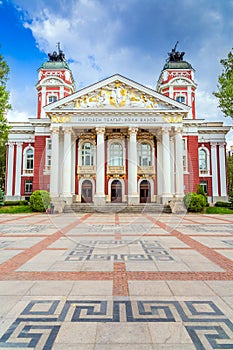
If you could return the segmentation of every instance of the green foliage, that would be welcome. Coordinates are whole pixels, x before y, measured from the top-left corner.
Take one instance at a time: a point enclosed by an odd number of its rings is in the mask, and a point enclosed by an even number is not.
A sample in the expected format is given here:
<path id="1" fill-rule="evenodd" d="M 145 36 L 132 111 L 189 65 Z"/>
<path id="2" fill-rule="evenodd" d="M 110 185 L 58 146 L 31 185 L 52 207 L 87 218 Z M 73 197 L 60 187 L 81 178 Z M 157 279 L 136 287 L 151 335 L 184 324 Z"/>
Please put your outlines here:
<path id="1" fill-rule="evenodd" d="M 233 208 L 233 191 L 230 191 L 229 193 L 229 197 L 230 207 Z"/>
<path id="2" fill-rule="evenodd" d="M 219 207 L 213 206 L 215 207 L 210 207 L 206 208 L 206 214 L 233 214 L 233 210 L 229 208 L 223 207 Z"/>
<path id="3" fill-rule="evenodd" d="M 0 187 L 0 206 L 4 205 L 4 193 L 2 189 Z"/>
<path id="4" fill-rule="evenodd" d="M 45 212 L 49 205 L 51 200 L 50 195 L 47 191 L 43 190 L 35 190 L 30 197 L 30 204 L 33 211 L 41 212 Z"/>
<path id="5" fill-rule="evenodd" d="M 7 110 L 11 109 L 11 107 L 9 103 L 9 93 L 6 89 L 6 83 L 8 79 L 9 69 L 9 67 L 4 59 L 2 55 L 0 55 L 0 187 L 4 188 L 5 182 L 5 171 L 6 155 L 6 151 L 5 142 L 6 144 L 8 138 L 9 126 L 7 125 L 7 121 L 6 116 Z"/>
<path id="6" fill-rule="evenodd" d="M 205 206 L 206 202 L 205 198 L 203 195 L 195 193 L 187 193 L 184 197 L 184 203 L 188 211 L 193 212 L 201 212 Z"/>
<path id="7" fill-rule="evenodd" d="M 207 197 L 205 192 L 202 186 L 200 185 L 202 184 L 198 184 L 196 189 L 196 193 L 202 195 L 205 199 L 205 206 L 208 206 L 209 205 Z"/>
<path id="8" fill-rule="evenodd" d="M 233 190 L 233 156 L 229 156 L 231 155 L 227 156 L 226 160 L 227 170 L 227 179 L 228 189 L 228 193 L 232 192 Z"/>
<path id="9" fill-rule="evenodd" d="M 16 201 L 5 201 L 4 204 L 6 206 L 11 206 L 28 205 L 28 201 L 26 200 L 20 200 Z"/>
<path id="10" fill-rule="evenodd" d="M 28 205 L 21 205 L 17 206 L 6 206 L 0 207 L 0 214 L 11 214 L 26 213 L 30 213 L 32 212 L 32 208 Z"/>
<path id="11" fill-rule="evenodd" d="M 230 51 L 227 58 L 225 59 L 221 59 L 220 62 L 223 66 L 223 71 L 221 75 L 219 76 L 218 81 L 218 92 L 213 92 L 214 96 L 216 96 L 219 100 L 219 107 L 222 111 L 225 117 L 229 116 L 233 118 L 233 53 Z"/>
<path id="12" fill-rule="evenodd" d="M 230 208 L 231 204 L 230 202 L 223 202 L 219 201 L 215 203 L 215 207 L 221 207 Z"/>

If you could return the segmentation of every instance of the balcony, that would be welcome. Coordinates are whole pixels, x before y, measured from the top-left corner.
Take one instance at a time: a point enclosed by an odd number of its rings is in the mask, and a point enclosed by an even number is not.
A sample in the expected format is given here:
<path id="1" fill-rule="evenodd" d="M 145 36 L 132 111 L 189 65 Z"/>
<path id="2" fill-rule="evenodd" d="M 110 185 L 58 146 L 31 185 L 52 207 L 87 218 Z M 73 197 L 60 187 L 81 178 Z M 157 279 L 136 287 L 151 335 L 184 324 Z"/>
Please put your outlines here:
<path id="1" fill-rule="evenodd" d="M 110 175 L 122 175 L 126 174 L 126 171 L 125 166 L 107 166 L 107 174 Z"/>
<path id="2" fill-rule="evenodd" d="M 144 175 L 142 174 L 149 175 L 154 175 L 155 173 L 155 167 L 153 166 L 138 166 L 138 175 Z"/>
<path id="3" fill-rule="evenodd" d="M 77 174 L 95 174 L 96 172 L 96 167 L 94 166 L 78 166 L 77 169 Z"/>

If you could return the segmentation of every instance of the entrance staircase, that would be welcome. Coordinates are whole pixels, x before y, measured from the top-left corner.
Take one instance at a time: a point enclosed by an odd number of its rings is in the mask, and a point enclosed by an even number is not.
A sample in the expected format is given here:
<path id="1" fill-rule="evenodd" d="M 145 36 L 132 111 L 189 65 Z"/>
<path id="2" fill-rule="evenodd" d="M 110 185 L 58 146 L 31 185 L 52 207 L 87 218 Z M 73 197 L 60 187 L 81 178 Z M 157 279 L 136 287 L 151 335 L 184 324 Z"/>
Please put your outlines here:
<path id="1" fill-rule="evenodd" d="M 119 213 L 117 212 L 126 213 L 171 213 L 171 209 L 169 205 L 165 205 L 154 203 L 141 204 L 133 205 L 128 205 L 125 203 L 107 203 L 106 205 L 102 206 L 96 206 L 92 203 L 73 203 L 70 205 L 66 205 L 63 210 L 64 213 L 69 213 L 73 212 L 82 213 Z"/>

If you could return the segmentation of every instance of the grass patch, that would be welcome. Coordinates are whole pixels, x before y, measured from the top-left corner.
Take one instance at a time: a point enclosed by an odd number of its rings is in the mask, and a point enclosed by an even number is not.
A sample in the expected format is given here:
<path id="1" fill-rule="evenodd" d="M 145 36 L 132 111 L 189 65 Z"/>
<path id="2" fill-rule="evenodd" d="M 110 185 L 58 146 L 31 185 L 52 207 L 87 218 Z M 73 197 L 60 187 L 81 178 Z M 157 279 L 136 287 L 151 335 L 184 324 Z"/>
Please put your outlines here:
<path id="1" fill-rule="evenodd" d="M 206 214 L 233 214 L 233 210 L 225 207 L 207 207 L 205 211 Z"/>
<path id="2" fill-rule="evenodd" d="M 4 206 L 0 207 L 0 214 L 10 214 L 27 213 L 31 213 L 33 212 L 30 206 L 28 205 L 22 205 L 18 206 Z"/>

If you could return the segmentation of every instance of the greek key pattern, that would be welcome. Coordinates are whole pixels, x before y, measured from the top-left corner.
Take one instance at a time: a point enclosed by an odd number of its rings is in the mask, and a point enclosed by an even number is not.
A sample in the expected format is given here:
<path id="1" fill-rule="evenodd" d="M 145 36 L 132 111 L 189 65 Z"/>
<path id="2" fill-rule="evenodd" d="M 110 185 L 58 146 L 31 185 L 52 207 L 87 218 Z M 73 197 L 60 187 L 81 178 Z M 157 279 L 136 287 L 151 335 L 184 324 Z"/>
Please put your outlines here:
<path id="1" fill-rule="evenodd" d="M 174 259 L 170 254 L 168 250 L 163 247 L 158 241 L 140 240 L 129 241 L 129 240 L 107 240 L 103 241 L 82 241 L 82 243 L 78 243 L 74 249 L 70 251 L 64 261 L 104 261 L 125 262 L 153 261 L 173 261 Z M 124 254 L 118 253 L 116 248 L 114 253 L 105 253 L 110 249 L 114 249 L 114 247 L 122 247 L 130 245 L 135 247 L 141 252 L 134 254 Z M 102 250 L 102 252 L 97 254 L 95 253 L 95 249 Z"/>
<path id="2" fill-rule="evenodd" d="M 0 241 L 0 249 L 3 249 L 8 246 L 12 244 L 13 243 L 15 242 L 13 241 Z"/>
<path id="3" fill-rule="evenodd" d="M 219 224 L 209 225 L 201 225 L 197 224 L 199 225 L 181 225 L 180 228 L 185 229 L 189 229 L 192 233 L 192 231 L 197 232 L 201 232 L 212 233 L 210 232 L 219 233 L 232 233 L 233 231 L 233 224 L 225 224 L 217 225 Z"/>
<path id="4" fill-rule="evenodd" d="M 0 339 L 0 348 L 28 348 L 48 350 L 52 348 L 63 322 L 77 323 L 78 322 L 113 322 L 117 323 L 122 322 L 144 322 L 181 323 L 186 330 L 197 350 L 216 349 L 233 349 L 233 324 L 223 313 L 213 301 L 174 301 L 152 300 L 131 300 L 127 299 L 115 300 L 60 300 L 34 300 L 30 301 L 19 316 L 9 327 Z"/>
<path id="5" fill-rule="evenodd" d="M 222 240 L 222 242 L 229 246 L 233 247 L 233 240 Z"/>
<path id="6" fill-rule="evenodd" d="M 131 232 L 134 233 L 143 233 L 147 232 L 150 227 L 148 227 L 145 225 L 140 224 L 136 225 L 133 224 L 129 225 L 110 225 L 112 224 L 106 225 L 97 225 L 97 224 L 90 227 L 89 226 L 88 232 L 100 233 L 103 232 L 113 232 L 113 233 L 117 232 L 121 232 L 122 234 Z"/>
<path id="7" fill-rule="evenodd" d="M 40 232 L 44 231 L 48 229 L 54 228 L 54 226 L 52 225 L 39 225 L 41 224 L 35 225 L 26 225 L 22 224 L 12 225 L 7 224 L 9 225 L 2 224 L 1 226 L 0 224 L 0 232 L 3 234 L 25 233 L 29 233 Z"/>

